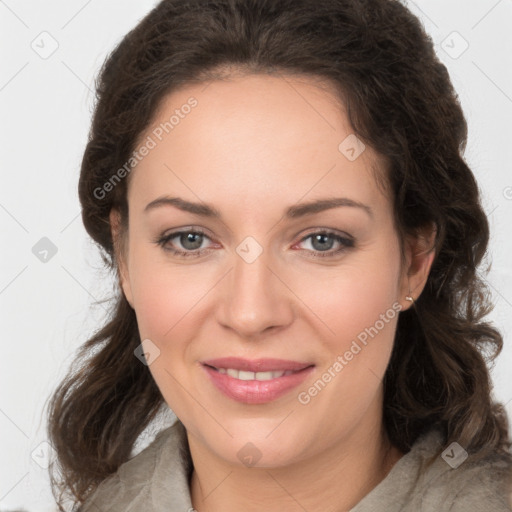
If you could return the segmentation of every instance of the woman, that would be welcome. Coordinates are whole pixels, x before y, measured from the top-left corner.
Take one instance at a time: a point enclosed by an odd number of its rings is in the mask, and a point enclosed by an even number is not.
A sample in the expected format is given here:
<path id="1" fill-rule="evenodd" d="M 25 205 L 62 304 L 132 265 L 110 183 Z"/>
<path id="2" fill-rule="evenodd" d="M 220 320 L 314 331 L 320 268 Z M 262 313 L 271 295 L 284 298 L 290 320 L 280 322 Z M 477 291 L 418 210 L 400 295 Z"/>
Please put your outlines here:
<path id="1" fill-rule="evenodd" d="M 502 348 L 501 334 L 483 319 L 490 309 L 485 284 L 476 273 L 487 247 L 489 230 L 473 174 L 462 157 L 468 128 L 445 67 L 439 61 L 417 18 L 395 0 L 193 0 L 163 0 L 130 32 L 105 62 L 98 84 L 98 101 L 82 165 L 79 188 L 85 227 L 117 274 L 120 292 L 109 322 L 82 347 L 80 368 L 70 373 L 51 399 L 49 437 L 58 452 L 61 474 L 53 480 L 62 507 L 67 495 L 80 510 L 194 510 L 427 511 L 509 510 L 511 460 L 507 418 L 501 405 L 493 403 L 487 364 Z M 170 408 L 179 419 L 134 458 L 131 451 L 145 428 Z"/>

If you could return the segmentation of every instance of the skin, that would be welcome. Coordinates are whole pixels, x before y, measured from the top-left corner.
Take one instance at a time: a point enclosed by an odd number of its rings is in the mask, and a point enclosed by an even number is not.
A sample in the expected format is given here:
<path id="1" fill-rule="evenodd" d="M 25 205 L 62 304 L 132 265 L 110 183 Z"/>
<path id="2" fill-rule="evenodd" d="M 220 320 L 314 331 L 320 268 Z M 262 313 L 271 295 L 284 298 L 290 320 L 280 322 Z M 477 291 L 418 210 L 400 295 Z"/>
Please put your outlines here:
<path id="1" fill-rule="evenodd" d="M 141 339 L 150 339 L 161 352 L 149 368 L 166 401 L 186 427 L 194 468 L 190 484 L 193 506 L 198 511 L 338 511 L 350 509 L 375 487 L 403 454 L 389 442 L 382 424 L 383 378 L 391 353 L 398 314 L 306 405 L 299 403 L 297 393 L 309 389 L 362 332 L 372 325 L 395 304 L 405 310 L 411 306 L 405 299 L 410 290 L 416 299 L 424 287 L 435 254 L 424 249 L 428 235 L 405 241 L 406 264 L 402 266 L 390 199 L 377 184 L 371 168 L 384 165 L 369 146 L 352 162 L 337 147 L 353 131 L 333 92 L 308 77 L 243 75 L 184 87 L 168 96 L 141 141 L 193 96 L 199 103 L 136 167 L 128 179 L 129 228 L 122 241 L 119 262 L 121 287 L 136 313 Z M 255 406 L 237 402 L 221 394 L 210 382 L 199 361 L 231 355 L 252 359 L 271 357 L 314 363 L 316 368 L 303 385 L 272 402 Z M 155 243 L 156 238 L 181 228 L 205 230 L 200 257 L 179 257 Z M 372 217 L 361 208 L 344 206 L 289 220 L 282 215 L 289 206 L 332 197 L 346 197 L 371 207 Z M 208 218 L 167 205 L 144 212 L 145 205 L 165 195 L 206 203 L 219 210 L 223 219 Z M 355 238 L 354 245 L 331 257 L 315 257 L 323 248 L 305 236 L 326 230 Z M 249 264 L 235 250 L 247 236 L 254 237 L 264 252 Z M 250 441 L 262 455 L 255 467 L 245 467 L 236 453 Z M 167 248 L 195 252 L 178 236 L 167 242 Z M 112 236 L 121 237 L 117 211 L 111 211 Z M 343 245 L 329 237 L 323 249 L 331 254 Z"/>

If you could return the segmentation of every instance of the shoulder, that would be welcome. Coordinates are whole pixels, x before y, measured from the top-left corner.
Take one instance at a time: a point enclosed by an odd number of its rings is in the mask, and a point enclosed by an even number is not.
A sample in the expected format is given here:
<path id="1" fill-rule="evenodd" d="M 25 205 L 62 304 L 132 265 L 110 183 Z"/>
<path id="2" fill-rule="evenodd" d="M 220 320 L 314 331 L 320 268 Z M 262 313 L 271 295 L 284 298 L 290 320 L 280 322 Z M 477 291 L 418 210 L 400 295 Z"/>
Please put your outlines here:
<path id="1" fill-rule="evenodd" d="M 417 498 L 417 509 L 426 512 L 442 510 L 448 512 L 512 512 L 511 498 L 512 488 L 512 456 L 494 453 L 479 459 L 474 459 L 458 444 L 454 443 L 444 446 L 440 432 L 435 429 L 420 438 L 414 446 L 414 457 L 418 467 L 418 480 L 413 492 Z"/>
<path id="2" fill-rule="evenodd" d="M 512 512 L 512 458 L 505 455 L 494 454 L 473 462 L 470 457 L 459 466 L 452 467 L 448 464 L 440 470 L 433 466 L 431 470 L 427 470 L 424 480 L 424 494 L 422 500 L 427 505 L 426 510 L 442 507 L 448 512 L 478 512 L 482 511 Z M 448 456 L 453 453 L 453 448 L 439 458 L 445 462 Z"/>
<path id="3" fill-rule="evenodd" d="M 147 505 L 159 502 L 165 499 L 181 499 L 181 495 L 188 487 L 186 472 L 187 465 L 185 443 L 186 436 L 184 426 L 178 421 L 171 426 L 159 432 L 151 444 L 135 456 L 120 466 L 116 472 L 104 480 L 93 492 L 79 510 L 79 512 L 115 511 L 138 510 L 154 510 Z M 189 497 L 185 494 L 184 499 Z"/>
<path id="4" fill-rule="evenodd" d="M 414 512 L 512 512 L 511 500 L 512 486 L 512 456 L 508 455 L 492 454 L 478 460 L 470 456 L 466 458 L 466 453 L 460 445 L 454 444 L 446 445 L 439 430 L 434 429 L 425 433 L 418 438 L 410 451 L 397 462 L 390 472 L 351 512 L 373 512 L 383 510 L 389 511 Z"/>

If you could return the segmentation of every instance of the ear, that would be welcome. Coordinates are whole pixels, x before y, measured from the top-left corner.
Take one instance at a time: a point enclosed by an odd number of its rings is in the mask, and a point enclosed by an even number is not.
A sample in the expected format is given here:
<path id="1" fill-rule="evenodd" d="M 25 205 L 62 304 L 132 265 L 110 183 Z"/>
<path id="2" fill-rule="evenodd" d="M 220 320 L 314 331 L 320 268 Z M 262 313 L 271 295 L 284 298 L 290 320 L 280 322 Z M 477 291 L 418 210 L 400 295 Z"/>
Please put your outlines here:
<path id="1" fill-rule="evenodd" d="M 116 209 L 112 207 L 109 217 L 115 258 L 117 266 L 117 273 L 120 286 L 127 300 L 133 309 L 133 300 L 130 282 L 129 278 L 126 243 L 127 241 L 127 233 L 123 233 L 121 222 L 121 213 Z"/>
<path id="2" fill-rule="evenodd" d="M 407 237 L 404 248 L 406 257 L 406 264 L 401 277 L 399 302 L 402 306 L 402 311 L 409 309 L 413 302 L 405 300 L 405 296 L 411 296 L 416 301 L 421 294 L 426 284 L 431 267 L 435 258 L 435 242 L 437 231 L 435 224 L 432 223 L 420 230 L 416 236 Z"/>

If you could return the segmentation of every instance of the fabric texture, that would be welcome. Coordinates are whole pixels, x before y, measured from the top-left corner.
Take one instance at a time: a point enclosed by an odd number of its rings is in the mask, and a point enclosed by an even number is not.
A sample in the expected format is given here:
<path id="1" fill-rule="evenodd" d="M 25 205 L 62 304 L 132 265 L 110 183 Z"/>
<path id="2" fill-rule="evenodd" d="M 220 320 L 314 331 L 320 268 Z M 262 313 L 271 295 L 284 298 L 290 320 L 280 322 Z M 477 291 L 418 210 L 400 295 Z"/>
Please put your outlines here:
<path id="1" fill-rule="evenodd" d="M 475 463 L 468 459 L 457 466 L 457 449 L 447 451 L 444 459 L 441 454 L 445 448 L 439 431 L 432 430 L 418 438 L 412 449 L 399 460 L 384 479 L 354 507 L 349 512 L 512 512 L 511 500 L 512 486 L 512 464 L 503 456 L 493 455 Z M 117 472 L 102 482 L 78 511 L 86 512 L 193 512 L 188 481 L 192 468 L 185 428 L 179 420 L 170 427 L 160 432 L 151 444 L 119 468 Z M 429 465 L 429 458 L 436 456 L 433 463 Z"/>

